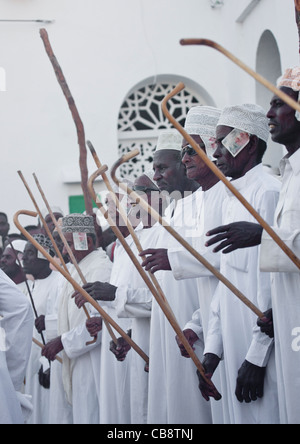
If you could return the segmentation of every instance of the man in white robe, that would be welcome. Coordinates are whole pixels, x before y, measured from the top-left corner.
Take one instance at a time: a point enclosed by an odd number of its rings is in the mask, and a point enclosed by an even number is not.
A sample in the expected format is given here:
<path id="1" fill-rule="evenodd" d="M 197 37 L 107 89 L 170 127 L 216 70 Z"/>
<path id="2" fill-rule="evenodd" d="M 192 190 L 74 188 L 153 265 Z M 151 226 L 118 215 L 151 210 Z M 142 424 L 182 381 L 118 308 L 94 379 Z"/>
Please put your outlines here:
<path id="1" fill-rule="evenodd" d="M 212 315 L 205 346 L 205 356 L 203 364 L 208 373 L 213 373 L 221 358 L 223 358 L 225 371 L 221 373 L 223 381 L 221 391 L 227 390 L 228 405 L 226 423 L 238 424 L 243 423 L 278 423 L 278 403 L 273 340 L 262 334 L 255 325 L 256 317 L 242 302 L 235 297 L 227 287 L 219 283 L 211 308 Z M 217 165 L 225 175 L 232 178 L 232 183 L 268 223 L 273 219 L 279 193 L 280 182 L 264 171 L 261 163 L 268 138 L 268 127 L 264 112 L 259 106 L 247 105 L 228 107 L 223 110 L 217 128 L 217 148 L 213 156 L 217 159 Z M 270 278 L 268 274 L 259 272 L 259 248 L 253 248 L 222 255 L 220 271 L 249 299 L 263 312 L 271 307 L 271 295 Z M 223 203 L 223 225 L 242 220 L 253 222 L 253 218 L 231 192 L 227 191 L 227 197 Z M 220 240 L 218 235 L 206 243 L 211 245 Z M 218 227 L 216 230 L 211 229 L 208 235 L 213 235 L 220 231 Z M 221 250 L 219 246 L 214 248 L 215 253 Z M 230 246 L 225 249 L 225 253 L 230 252 Z"/>
<path id="2" fill-rule="evenodd" d="M 28 282 L 30 291 L 38 318 L 35 321 L 35 328 L 32 336 L 42 344 L 42 338 L 40 334 L 43 328 L 38 325 L 43 320 L 46 313 L 48 300 L 54 294 L 56 298 L 58 273 L 50 269 L 49 263 L 29 241 L 25 248 L 23 256 L 23 269 L 26 274 L 30 274 L 34 277 L 34 281 Z M 48 424 L 49 418 L 49 399 L 50 393 L 48 388 L 43 387 L 40 383 L 39 371 L 41 375 L 48 370 L 49 371 L 50 365 L 48 361 L 41 357 L 41 348 L 33 343 L 30 357 L 26 373 L 25 393 L 32 396 L 33 412 L 27 423 L 30 424 Z M 50 252 L 54 257 L 54 250 L 49 238 L 41 234 L 38 234 L 33 236 L 36 241 Z"/>
<path id="3" fill-rule="evenodd" d="M 31 349 L 33 326 L 34 326 L 32 310 L 28 299 L 6 275 L 3 271 L 0 271 L 0 394 L 1 399 L 0 420 L 0 424 L 23 424 L 27 414 L 31 412 L 32 407 L 29 399 L 26 399 L 25 395 L 21 394 L 21 390 Z"/>
<path id="4" fill-rule="evenodd" d="M 63 350 L 63 367 L 62 380 L 68 401 L 72 406 L 73 424 L 99 424 L 99 387 L 98 383 L 100 376 L 101 332 L 93 344 L 88 345 L 91 339 L 85 325 L 87 317 L 83 310 L 78 309 L 73 298 L 74 292 L 73 286 L 67 280 L 60 297 L 58 312 L 58 337 L 49 342 L 43 351 L 43 355 L 52 360 L 54 356 Z M 79 214 L 71 214 L 62 219 L 62 231 L 87 282 L 100 278 L 105 282 L 110 279 L 111 263 L 105 252 L 101 248 L 96 250 L 96 236 L 93 217 Z M 79 283 L 83 284 L 76 268 L 73 264 L 70 268 L 71 277 Z M 63 254 L 68 253 L 64 247 Z M 87 303 L 86 308 L 90 309 Z"/>
<path id="5" fill-rule="evenodd" d="M 198 390 L 198 383 L 195 365 L 192 360 L 184 360 L 180 355 L 175 338 L 175 333 L 156 301 L 153 300 L 151 320 L 150 345 L 149 395 L 148 406 L 148 424 L 204 424 L 211 423 L 211 413 L 210 404 L 203 400 Z M 172 136 L 164 133 L 159 139 L 153 162 L 154 179 L 161 191 L 166 191 L 177 197 L 177 201 L 173 201 L 168 209 L 169 215 L 168 221 L 181 235 L 186 236 L 186 228 L 192 228 L 196 221 L 202 197 L 202 192 L 198 191 L 199 185 L 194 181 L 187 178 L 185 167 L 181 161 L 182 137 L 177 135 Z M 156 276 L 179 324 L 183 327 L 199 306 L 197 283 L 196 278 L 177 282 L 170 271 L 159 271 Z M 156 265 L 151 263 L 156 250 L 175 248 L 180 244 L 161 227 L 161 234 L 155 245 L 151 248 L 144 251 L 147 258 L 143 264 L 146 270 L 157 271 Z M 203 344 L 195 344 L 200 357 L 203 350 Z"/>
<path id="6" fill-rule="evenodd" d="M 246 225 L 242 223 L 231 228 L 231 238 L 232 248 L 238 248 L 261 244 L 261 253 L 260 262 L 261 270 L 271 272 L 272 306 L 274 327 L 272 324 L 259 321 L 261 328 L 271 337 L 275 336 L 275 350 L 279 397 L 280 423 L 285 424 L 292 424 L 299 423 L 300 414 L 299 397 L 300 388 L 299 375 L 300 356 L 299 351 L 299 334 L 300 316 L 298 298 L 300 282 L 299 270 L 290 259 L 260 226 L 256 224 Z M 299 215 L 300 209 L 300 183 L 299 179 L 300 165 L 300 114 L 275 95 L 271 101 L 271 107 L 267 114 L 272 140 L 285 146 L 288 152 L 281 162 L 282 186 L 272 228 L 297 257 L 300 257 Z M 278 87 L 295 101 L 299 101 L 300 81 L 300 67 L 288 68 L 278 83 Z M 241 229 L 245 237 L 244 242 L 238 234 Z M 270 311 L 266 314 L 267 320 L 272 319 Z"/>
<path id="7" fill-rule="evenodd" d="M 195 222 L 195 226 L 190 226 L 186 236 L 193 247 L 215 267 L 219 270 L 220 264 L 220 256 L 214 254 L 205 247 L 206 238 L 205 234 L 212 225 L 222 222 L 222 204 L 226 194 L 223 185 L 211 170 L 204 163 L 187 141 L 183 140 L 182 161 L 186 168 L 188 178 L 197 181 L 201 187 L 202 197 L 198 210 L 198 218 Z M 197 278 L 198 292 L 198 310 L 194 313 L 192 318 L 184 328 L 184 333 L 193 348 L 196 341 L 205 341 L 207 335 L 210 305 L 214 292 L 219 281 L 198 261 L 183 247 L 179 245 L 164 252 L 167 256 L 167 263 L 164 267 L 170 269 L 177 280 Z M 212 161 L 215 144 L 216 127 L 222 110 L 205 106 L 197 106 L 190 109 L 187 115 L 185 126 L 187 132 L 206 153 Z M 213 423 L 223 423 L 222 401 L 211 400 Z M 183 356 L 190 358 L 178 337 L 176 337 Z M 217 387 L 219 386 L 215 373 L 214 380 Z"/>
<path id="8" fill-rule="evenodd" d="M 100 370 L 100 424 L 130 424 L 132 420 L 131 411 L 131 359 L 133 351 L 127 354 L 126 359 L 120 360 L 115 359 L 119 352 L 122 353 L 120 338 L 118 338 L 118 349 L 111 342 L 112 339 L 107 330 L 103 327 L 102 336 L 101 369 Z M 118 313 L 114 301 L 116 293 L 123 288 L 128 287 L 131 277 L 130 271 L 128 268 L 128 255 L 118 239 L 117 239 L 114 254 L 113 265 L 109 285 L 96 281 L 85 286 L 84 289 L 96 300 L 101 301 L 101 304 L 110 317 L 129 335 L 132 323 L 132 318 L 118 318 Z M 115 205 L 113 198 L 108 193 L 107 198 L 108 213 L 122 234 L 130 248 L 133 248 L 134 243 L 125 223 L 121 217 Z M 127 213 L 130 209 L 129 200 L 123 193 L 117 195 Z M 96 333 L 101 327 L 100 322 L 92 319 L 93 323 L 88 329 Z M 82 302 L 82 297 L 78 296 L 76 303 L 80 306 Z"/>
<path id="9" fill-rule="evenodd" d="M 116 290 L 115 294 L 114 305 L 119 318 L 129 318 L 132 320 L 131 327 L 131 336 L 134 342 L 148 355 L 149 353 L 150 325 L 152 302 L 152 294 L 134 265 L 128 255 L 124 259 L 123 265 L 127 272 L 130 279 Z M 131 424 L 147 424 L 148 397 L 148 375 L 145 371 L 145 362 L 135 351 L 131 351 L 130 374 L 130 400 Z M 147 248 L 152 246 L 160 230 L 159 225 L 152 220 L 146 212 L 137 205 L 133 204 L 132 210 L 129 217 L 134 226 L 138 225 L 135 231 L 142 248 Z M 152 181 L 150 174 L 148 173 L 136 179 L 134 183 L 133 190 L 140 194 L 142 193 L 141 198 L 147 199 L 148 203 L 161 214 L 161 208 L 159 200 L 159 190 Z M 132 251 L 138 257 L 139 253 L 135 244 L 133 244 Z M 115 355 L 118 357 L 122 350 L 118 350 Z M 123 352 L 121 358 L 125 360 Z M 128 347 L 124 344 L 127 349 L 128 353 Z M 124 343 L 124 339 L 120 342 Z"/>

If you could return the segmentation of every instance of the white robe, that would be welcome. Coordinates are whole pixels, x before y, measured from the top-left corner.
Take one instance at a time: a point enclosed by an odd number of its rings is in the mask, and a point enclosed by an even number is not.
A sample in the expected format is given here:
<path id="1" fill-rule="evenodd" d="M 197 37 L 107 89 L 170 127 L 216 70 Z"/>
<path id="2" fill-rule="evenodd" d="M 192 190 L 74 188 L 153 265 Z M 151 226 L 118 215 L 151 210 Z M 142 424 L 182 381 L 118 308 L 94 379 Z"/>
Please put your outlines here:
<path id="1" fill-rule="evenodd" d="M 125 286 L 120 286 L 117 291 L 114 303 L 118 317 L 123 318 L 132 318 L 132 323 L 131 328 L 133 341 L 149 356 L 150 327 L 152 300 L 152 294 L 134 265 L 128 255 L 124 259 L 123 265 L 128 271 L 128 275 L 130 279 Z M 148 373 L 144 372 L 145 362 L 133 349 L 131 353 L 130 376 L 131 381 L 130 386 L 131 392 L 130 396 L 131 408 L 131 424 L 147 424 L 148 396 Z M 157 236 L 160 232 L 160 226 L 157 224 L 150 228 L 144 229 L 141 227 L 136 228 L 136 233 L 143 249 L 151 248 L 156 241 Z M 138 257 L 137 247 L 134 245 L 132 249 L 133 253 Z"/>
<path id="2" fill-rule="evenodd" d="M 257 316 L 253 313 L 226 287 L 220 283 L 217 288 L 212 304 L 212 316 L 206 341 L 205 353 L 214 353 L 220 357 L 224 356 L 224 366 L 225 370 L 222 374 L 222 394 L 227 390 L 228 408 L 223 411 L 229 415 L 224 422 L 233 424 L 248 423 L 254 424 L 265 423 L 279 423 L 278 406 L 273 341 L 261 333 L 256 324 Z M 229 254 L 221 256 L 221 266 L 220 271 L 251 301 L 263 311 L 271 307 L 271 291 L 269 273 L 259 273 L 259 247 L 237 250 Z M 263 171 L 262 165 L 257 165 L 242 177 L 232 183 L 268 223 L 273 219 L 275 210 L 279 195 L 280 182 L 276 179 Z M 264 397 L 248 404 L 239 402 L 235 395 L 236 382 L 238 371 L 245 359 L 255 365 L 262 367 L 267 367 L 264 385 Z M 226 189 L 228 195 L 223 204 L 223 225 L 237 221 L 245 221 L 254 222 L 254 219 L 231 192 Z"/>
<path id="3" fill-rule="evenodd" d="M 204 400 L 198 388 L 198 379 L 194 362 L 190 359 L 184 359 L 181 355 L 175 339 L 176 334 L 158 304 L 153 300 L 151 319 L 150 344 L 150 359 L 148 413 L 148 423 L 153 424 L 208 424 L 212 422 L 211 415 L 210 403 Z M 171 271 L 159 271 L 156 275 L 181 329 L 191 318 L 195 310 L 199 308 L 197 280 L 191 279 L 179 281 L 175 280 Z M 174 214 L 170 221 L 172 226 L 184 237 L 189 237 L 190 233 L 199 217 L 198 213 L 201 206 L 202 192 L 198 191 L 178 201 Z M 153 248 L 178 248 L 179 243 L 161 227 L 161 235 L 157 243 Z M 195 345 L 198 356 L 202 359 L 203 345 L 200 341 Z"/>
<path id="4" fill-rule="evenodd" d="M 62 377 L 62 371 L 63 367 L 61 363 L 55 360 L 51 363 L 50 384 L 49 417 L 49 424 L 72 424 L 73 422 L 72 410 L 71 406 L 68 402 L 66 394 L 63 386 Z M 58 336 L 58 308 L 60 303 L 60 299 L 66 280 L 64 276 L 59 273 L 58 280 L 58 287 L 57 294 L 52 294 L 50 298 L 48 299 L 47 308 L 45 319 L 45 338 L 47 343 Z M 58 353 L 58 357 L 62 358 L 62 353 Z M 67 268 L 70 269 L 70 264 L 67 264 Z"/>
<path id="5" fill-rule="evenodd" d="M 27 423 L 30 424 L 48 424 L 49 420 L 49 406 L 50 390 L 40 386 L 38 373 L 41 366 L 41 348 L 32 342 L 31 353 L 26 373 L 25 393 L 32 396 L 33 408 L 33 412 Z M 54 293 L 55 297 L 57 293 L 58 273 L 59 272 L 53 271 L 47 278 L 33 281 L 29 281 L 29 286 L 38 316 L 46 314 L 48 300 Z M 34 327 L 33 337 L 42 343 L 41 336 Z M 49 363 L 44 358 L 44 362 Z"/>
<path id="6" fill-rule="evenodd" d="M 83 309 L 78 309 L 74 301 L 71 297 L 74 292 L 73 286 L 69 283 L 67 283 L 62 295 L 59 309 L 58 328 L 59 335 L 61 335 L 64 348 L 63 353 L 63 383 L 67 396 L 68 401 L 72 403 L 73 421 L 74 424 L 99 424 L 99 387 L 98 383 L 100 376 L 101 332 L 98 335 L 97 341 L 92 345 L 85 345 L 92 340 L 85 326 L 87 318 Z M 88 283 L 98 281 L 105 282 L 109 281 L 112 267 L 111 262 L 106 254 L 101 248 L 92 252 L 78 264 L 85 278 Z M 82 285 L 82 282 L 73 264 L 70 268 L 70 273 L 74 280 Z M 90 313 L 94 313 L 94 309 L 89 306 L 89 304 L 85 304 Z"/>
<path id="7" fill-rule="evenodd" d="M 197 278 L 198 296 L 198 308 L 183 329 L 190 329 L 194 331 L 200 339 L 205 340 L 207 335 L 210 309 L 210 305 L 215 291 L 219 281 L 210 271 L 197 260 L 183 247 L 175 247 L 168 250 L 168 256 L 174 277 L 178 280 L 186 279 Z M 211 229 L 222 224 L 222 207 L 223 201 L 227 195 L 222 182 L 219 182 L 210 189 L 202 193 L 202 202 L 199 209 L 199 216 L 195 226 L 195 232 L 191 238 L 190 242 L 194 249 L 200 253 L 206 260 L 218 270 L 220 269 L 220 254 L 214 254 L 211 248 L 204 247 L 207 240 L 206 233 Z M 223 405 L 225 396 L 224 393 L 221 401 L 210 400 L 212 411 L 213 424 L 223 424 Z M 219 376 L 219 367 L 214 375 L 214 382 L 217 389 L 221 390 Z"/>
<path id="8" fill-rule="evenodd" d="M 33 323 L 33 317 L 31 308 L 29 302 L 26 297 L 8 277 L 0 269 L 0 397 L 1 401 L 0 416 L 0 424 L 24 424 L 25 405 L 27 401 L 24 395 L 20 393 L 22 386 L 30 353 L 32 339 Z M 29 410 L 32 405 L 28 404 Z"/>
<path id="9" fill-rule="evenodd" d="M 103 328 L 102 335 L 101 365 L 100 374 L 100 424 L 131 424 L 130 397 L 130 371 L 132 350 L 130 350 L 123 362 L 119 362 L 109 349 L 111 338 L 106 328 Z M 127 254 L 118 240 L 114 252 L 114 259 L 110 283 L 118 288 L 122 286 L 127 286 L 130 279 L 127 268 L 122 265 L 127 262 Z M 131 319 L 119 318 L 112 302 L 103 303 L 103 307 L 113 320 L 126 332 L 131 328 Z M 128 237 L 127 243 L 132 247 L 132 238 Z M 119 334 L 115 332 L 118 338 Z"/>
<path id="10" fill-rule="evenodd" d="M 299 402 L 300 392 L 300 380 L 299 376 L 300 360 L 299 342 L 300 322 L 300 306 L 298 301 L 300 284 L 300 275 L 299 270 L 288 257 L 277 245 L 264 230 L 262 239 L 261 252 L 261 271 L 271 271 L 273 319 L 274 319 L 275 337 L 276 365 L 278 382 L 280 413 L 280 423 L 300 424 L 300 406 Z M 281 162 L 281 172 L 283 177 L 281 193 L 272 227 L 279 236 L 294 252 L 300 259 L 300 230 L 299 226 L 300 216 L 300 148 L 290 158 L 286 157 Z"/>

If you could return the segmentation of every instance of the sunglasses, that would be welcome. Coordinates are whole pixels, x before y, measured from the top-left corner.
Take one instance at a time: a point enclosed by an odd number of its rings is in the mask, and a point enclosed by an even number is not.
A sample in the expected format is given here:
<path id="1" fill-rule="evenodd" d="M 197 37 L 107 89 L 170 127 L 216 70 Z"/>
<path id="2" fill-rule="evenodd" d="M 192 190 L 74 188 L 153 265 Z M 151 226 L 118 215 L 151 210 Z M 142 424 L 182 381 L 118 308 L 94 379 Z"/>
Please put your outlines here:
<path id="1" fill-rule="evenodd" d="M 192 146 L 189 145 L 185 147 L 181 150 L 181 157 L 182 159 L 185 155 L 186 154 L 191 157 L 195 156 L 196 154 L 197 156 L 197 153 Z"/>

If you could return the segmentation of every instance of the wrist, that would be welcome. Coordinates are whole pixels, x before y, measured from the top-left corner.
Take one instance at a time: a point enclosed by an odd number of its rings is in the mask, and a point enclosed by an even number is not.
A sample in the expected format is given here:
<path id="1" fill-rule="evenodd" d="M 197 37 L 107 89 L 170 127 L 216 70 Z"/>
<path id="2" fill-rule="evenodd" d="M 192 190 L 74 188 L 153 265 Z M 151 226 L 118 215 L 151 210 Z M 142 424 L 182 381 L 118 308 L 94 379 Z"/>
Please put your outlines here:
<path id="1" fill-rule="evenodd" d="M 213 374 L 215 371 L 220 361 L 220 358 L 216 355 L 212 353 L 207 353 L 204 357 L 202 364 L 204 368 L 206 373 L 211 374 Z"/>

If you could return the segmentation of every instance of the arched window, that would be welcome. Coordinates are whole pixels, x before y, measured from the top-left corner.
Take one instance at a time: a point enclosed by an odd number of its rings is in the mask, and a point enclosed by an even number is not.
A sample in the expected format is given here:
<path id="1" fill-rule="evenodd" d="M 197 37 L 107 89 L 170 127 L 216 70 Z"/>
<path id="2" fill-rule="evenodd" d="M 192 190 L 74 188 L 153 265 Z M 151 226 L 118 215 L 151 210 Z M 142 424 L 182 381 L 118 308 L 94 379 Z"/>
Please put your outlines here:
<path id="1" fill-rule="evenodd" d="M 136 148 L 140 149 L 140 155 L 120 167 L 120 177 L 134 179 L 151 168 L 154 153 L 158 137 L 161 131 L 174 129 L 162 112 L 161 107 L 161 103 L 164 98 L 182 79 L 174 79 L 161 77 L 154 83 L 149 80 L 137 86 L 129 92 L 120 109 L 118 121 L 118 153 L 119 157 L 128 152 Z M 193 106 L 200 104 L 214 105 L 213 101 L 205 91 L 198 85 L 189 82 L 185 82 L 186 88 L 170 101 L 170 112 L 182 126 L 184 124 L 187 112 Z"/>
<path id="2" fill-rule="evenodd" d="M 256 59 L 256 71 L 268 80 L 273 84 L 276 85 L 277 79 L 282 75 L 281 59 L 277 43 L 275 38 L 271 31 L 267 30 L 262 35 L 259 42 Z M 279 162 L 283 155 L 283 150 L 281 146 L 273 142 L 269 138 L 268 148 L 263 160 L 263 163 L 269 165 L 274 168 L 278 168 Z M 257 81 L 256 86 L 256 102 L 268 112 L 271 98 L 273 94 Z"/>

